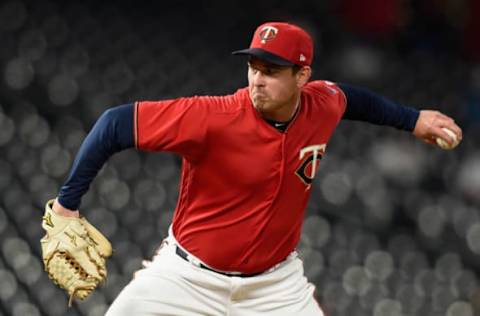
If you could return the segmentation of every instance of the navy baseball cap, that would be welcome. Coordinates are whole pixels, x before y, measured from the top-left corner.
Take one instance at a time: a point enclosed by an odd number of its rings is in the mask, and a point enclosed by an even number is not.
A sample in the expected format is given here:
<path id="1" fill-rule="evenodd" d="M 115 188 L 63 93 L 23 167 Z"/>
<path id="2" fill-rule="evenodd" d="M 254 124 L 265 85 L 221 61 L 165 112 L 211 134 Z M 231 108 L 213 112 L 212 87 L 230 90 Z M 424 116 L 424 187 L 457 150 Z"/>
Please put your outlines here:
<path id="1" fill-rule="evenodd" d="M 292 66 L 296 65 L 303 66 L 310 66 L 313 58 L 313 42 L 310 35 L 303 29 L 293 24 L 282 22 L 268 22 L 261 25 L 256 29 L 249 48 L 232 52 L 235 55 L 250 55 L 280 66 Z"/>

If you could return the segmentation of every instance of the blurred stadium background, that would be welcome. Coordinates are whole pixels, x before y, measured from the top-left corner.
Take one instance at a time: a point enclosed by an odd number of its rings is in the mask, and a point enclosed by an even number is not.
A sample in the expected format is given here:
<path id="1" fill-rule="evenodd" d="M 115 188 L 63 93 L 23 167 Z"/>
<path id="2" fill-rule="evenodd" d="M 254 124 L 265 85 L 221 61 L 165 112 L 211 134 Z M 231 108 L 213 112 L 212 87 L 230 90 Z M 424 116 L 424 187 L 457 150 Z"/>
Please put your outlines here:
<path id="1" fill-rule="evenodd" d="M 67 296 L 47 279 L 41 262 L 39 240 L 44 235 L 40 225 L 44 202 L 55 196 L 84 137 L 98 116 L 108 107 L 138 100 L 151 100 L 199 94 L 228 94 L 247 84 L 245 60 L 230 56 L 231 51 L 246 47 L 256 26 L 267 20 L 286 20 L 302 24 L 315 37 L 314 77 L 366 86 L 397 101 L 420 108 L 438 109 L 454 117 L 464 129 L 464 141 L 455 151 L 447 152 L 419 143 L 408 133 L 356 122 L 342 122 L 332 140 L 316 181 L 299 248 L 305 260 L 306 275 L 317 285 L 316 296 L 328 315 L 420 316 L 427 315 L 469 316 L 480 315 L 480 293 L 478 277 L 480 264 L 480 2 L 473 0 L 429 0 L 247 1 L 189 2 L 175 1 L 115 2 L 90 0 L 79 2 L 13 0 L 0 3 L 0 315 L 101 315 L 140 265 L 142 258 L 149 258 L 166 234 L 176 202 L 180 166 L 178 158 L 165 154 L 145 154 L 130 150 L 118 154 L 106 165 L 83 201 L 82 212 L 114 242 L 115 254 L 109 265 L 109 278 L 106 284 L 86 301 L 67 309 Z"/>

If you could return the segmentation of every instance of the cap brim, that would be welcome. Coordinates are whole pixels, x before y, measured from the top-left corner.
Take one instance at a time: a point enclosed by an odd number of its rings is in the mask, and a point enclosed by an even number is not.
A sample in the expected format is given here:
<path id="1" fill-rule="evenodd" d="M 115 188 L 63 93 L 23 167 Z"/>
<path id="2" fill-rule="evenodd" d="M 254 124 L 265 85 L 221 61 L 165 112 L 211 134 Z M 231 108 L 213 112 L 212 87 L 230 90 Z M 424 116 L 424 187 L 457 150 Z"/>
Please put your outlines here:
<path id="1" fill-rule="evenodd" d="M 281 66 L 294 66 L 295 64 L 276 55 L 259 48 L 248 48 L 250 49 L 245 49 L 232 52 L 233 55 L 247 55 L 254 56 L 258 58 L 266 61 L 273 64 Z"/>

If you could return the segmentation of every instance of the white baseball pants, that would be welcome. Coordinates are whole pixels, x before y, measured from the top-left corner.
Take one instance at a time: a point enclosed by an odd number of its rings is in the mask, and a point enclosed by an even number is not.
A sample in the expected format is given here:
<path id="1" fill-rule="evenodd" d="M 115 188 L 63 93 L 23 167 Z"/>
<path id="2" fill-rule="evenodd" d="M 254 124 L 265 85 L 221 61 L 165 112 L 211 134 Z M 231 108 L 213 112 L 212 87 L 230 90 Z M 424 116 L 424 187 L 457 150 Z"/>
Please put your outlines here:
<path id="1" fill-rule="evenodd" d="M 106 316 L 151 316 L 170 315 L 187 316 L 192 315 L 251 316 L 259 315 L 280 316 L 292 315 L 299 316 L 324 316 L 313 295 L 314 285 L 308 282 L 303 273 L 303 263 L 294 252 L 273 270 L 253 277 L 233 277 L 220 274 L 199 267 L 183 259 L 175 253 L 176 245 L 175 238 L 171 234 L 164 242 L 152 262 L 148 262 L 143 269 L 137 271 L 134 278 L 121 292 L 107 311 Z"/>

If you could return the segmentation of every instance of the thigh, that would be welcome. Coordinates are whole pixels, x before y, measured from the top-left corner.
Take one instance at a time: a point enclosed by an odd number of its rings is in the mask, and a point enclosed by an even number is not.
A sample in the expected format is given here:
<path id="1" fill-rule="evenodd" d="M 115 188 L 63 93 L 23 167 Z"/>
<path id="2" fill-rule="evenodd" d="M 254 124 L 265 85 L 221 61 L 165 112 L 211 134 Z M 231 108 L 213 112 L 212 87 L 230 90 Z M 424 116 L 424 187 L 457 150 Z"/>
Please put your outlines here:
<path id="1" fill-rule="evenodd" d="M 293 297 L 283 297 L 279 292 L 279 295 L 273 295 L 267 296 L 262 299 L 253 300 L 232 304 L 231 316 L 260 316 L 264 315 L 275 316 L 293 315 L 310 316 L 324 316 L 324 314 L 318 303 L 314 297 L 313 289 L 307 293 Z M 313 288 L 313 284 L 309 286 Z"/>
<path id="2" fill-rule="evenodd" d="M 137 272 L 134 278 L 121 292 L 112 304 L 107 312 L 106 316 L 145 316 L 176 315 L 180 316 L 197 315 L 225 315 L 225 296 L 217 281 L 209 279 L 209 275 L 204 276 L 202 272 L 167 249 L 163 249 L 160 253 L 148 267 Z"/>
<path id="3" fill-rule="evenodd" d="M 251 280 L 244 279 L 245 283 L 242 287 L 243 293 L 241 293 L 239 299 L 233 305 L 232 316 L 279 315 L 277 316 L 285 315 L 320 316 L 324 315 L 314 296 L 315 286 L 307 281 L 303 271 L 303 263 L 297 258 L 283 268 L 269 275 L 262 276 Z"/>

